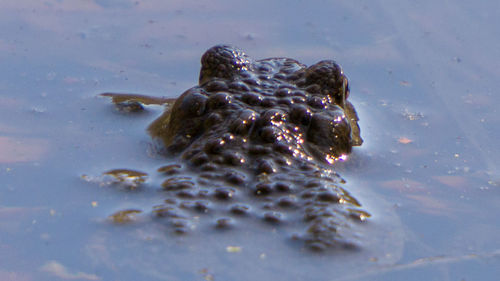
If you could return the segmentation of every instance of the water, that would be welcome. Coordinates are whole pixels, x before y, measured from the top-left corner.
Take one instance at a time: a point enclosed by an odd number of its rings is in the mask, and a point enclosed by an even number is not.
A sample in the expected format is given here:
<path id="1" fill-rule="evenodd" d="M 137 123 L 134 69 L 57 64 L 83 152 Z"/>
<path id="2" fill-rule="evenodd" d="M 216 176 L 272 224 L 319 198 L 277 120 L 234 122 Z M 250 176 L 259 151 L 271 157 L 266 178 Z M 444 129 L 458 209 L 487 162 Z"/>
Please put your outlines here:
<path id="1" fill-rule="evenodd" d="M 77 278 L 84 280 L 281 280 L 495 280 L 500 272 L 499 211 L 499 125 L 497 82 L 500 76 L 495 59 L 499 57 L 498 3 L 494 1 L 413 2 L 407 1 L 296 1 L 278 2 L 254 1 L 244 4 L 222 1 L 146 1 L 54 1 L 13 3 L 4 1 L 0 13 L 0 74 L 0 280 L 47 280 Z M 365 230 L 366 235 L 374 239 L 365 252 L 316 255 L 298 250 L 284 242 L 280 233 L 251 221 L 246 228 L 225 233 L 212 233 L 208 230 L 184 237 L 173 236 L 143 215 L 135 225 L 115 226 L 106 222 L 107 215 L 126 208 L 148 209 L 163 199 L 152 186 L 136 191 L 128 191 L 83 181 L 81 175 L 97 176 L 110 169 L 131 168 L 149 172 L 166 163 L 164 159 L 148 154 L 150 141 L 144 129 L 161 111 L 161 107 L 151 106 L 145 114 L 129 115 L 116 112 L 107 99 L 97 97 L 98 92 L 117 91 L 174 97 L 197 83 L 200 55 L 209 47 L 218 43 L 233 43 L 255 58 L 287 56 L 308 64 L 334 57 L 343 67 L 350 80 L 353 101 L 360 115 L 362 132 L 365 142 L 338 171 L 348 180 L 347 186 L 375 216 Z"/>

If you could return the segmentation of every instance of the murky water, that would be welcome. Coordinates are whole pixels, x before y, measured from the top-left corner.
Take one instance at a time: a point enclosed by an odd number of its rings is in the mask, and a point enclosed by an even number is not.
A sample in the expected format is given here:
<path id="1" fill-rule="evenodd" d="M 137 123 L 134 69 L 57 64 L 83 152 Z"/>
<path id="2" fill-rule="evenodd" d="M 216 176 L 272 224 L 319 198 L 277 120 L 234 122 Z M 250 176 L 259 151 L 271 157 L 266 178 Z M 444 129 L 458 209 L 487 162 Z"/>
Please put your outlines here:
<path id="1" fill-rule="evenodd" d="M 498 220 L 500 199 L 499 146 L 500 125 L 498 85 L 500 74 L 496 61 L 499 56 L 499 4 L 494 1 L 413 2 L 409 1 L 291 1 L 283 2 L 253 1 L 243 5 L 227 1 L 55 1 L 11 3 L 2 4 L 0 15 L 0 280 L 51 280 L 64 279 L 99 280 L 495 280 L 500 272 L 500 224 Z M 375 216 L 362 230 L 366 236 L 366 250 L 359 252 L 344 252 L 322 255 L 301 251 L 287 244 L 278 230 L 251 222 L 244 228 L 222 233 L 205 230 L 186 236 L 175 236 L 143 215 L 135 224 L 118 226 L 107 223 L 106 216 L 123 209 L 148 209 L 164 200 L 152 184 L 133 191 L 90 183 L 81 179 L 81 175 L 98 176 L 109 169 L 126 168 L 153 171 L 165 163 L 165 159 L 150 154 L 150 140 L 145 131 L 148 124 L 160 114 L 162 107 L 150 106 L 146 112 L 134 115 L 117 112 L 107 99 L 96 97 L 101 92 L 116 91 L 175 97 L 197 83 L 200 55 L 209 47 L 218 43 L 231 43 L 239 46 L 255 58 L 287 56 L 308 64 L 334 57 L 343 67 L 350 80 L 353 101 L 360 115 L 364 146 L 356 149 L 349 161 L 336 168 L 348 181 L 347 186 Z"/>

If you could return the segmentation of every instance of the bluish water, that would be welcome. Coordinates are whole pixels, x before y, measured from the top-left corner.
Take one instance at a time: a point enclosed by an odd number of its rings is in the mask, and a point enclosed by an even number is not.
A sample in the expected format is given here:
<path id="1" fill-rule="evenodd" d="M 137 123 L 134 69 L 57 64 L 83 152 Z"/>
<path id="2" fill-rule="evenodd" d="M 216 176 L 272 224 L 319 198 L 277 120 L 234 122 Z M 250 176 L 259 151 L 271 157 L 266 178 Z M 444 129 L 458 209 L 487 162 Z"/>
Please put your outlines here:
<path id="1" fill-rule="evenodd" d="M 1 280 L 47 280 L 75 278 L 89 280 L 356 280 L 495 280 L 500 272 L 500 225 L 498 221 L 500 197 L 499 146 L 498 82 L 499 32 L 499 4 L 494 1 L 419 1 L 292 1 L 235 3 L 230 1 L 73 1 L 15 2 L 2 4 L 0 15 L 0 273 Z M 300 251 L 284 243 L 280 233 L 251 222 L 242 230 L 213 234 L 208 230 L 184 237 L 173 236 L 145 216 L 135 225 L 117 226 L 105 222 L 108 215 L 126 208 L 148 209 L 163 200 L 152 184 L 138 191 L 127 191 L 83 181 L 81 175 L 97 176 L 108 169 L 125 168 L 153 171 L 166 161 L 149 153 L 150 140 L 144 129 L 163 109 L 151 105 L 144 114 L 130 115 L 117 112 L 107 99 L 97 97 L 98 93 L 109 91 L 176 97 L 197 82 L 200 56 L 207 48 L 218 43 L 232 43 L 244 49 L 254 58 L 281 56 L 291 57 L 309 65 L 323 59 L 337 59 L 350 79 L 351 97 L 360 115 L 364 145 L 356 150 L 349 161 L 337 168 L 347 180 L 347 186 L 375 216 L 365 230 L 368 242 L 366 252 L 317 255 Z"/>

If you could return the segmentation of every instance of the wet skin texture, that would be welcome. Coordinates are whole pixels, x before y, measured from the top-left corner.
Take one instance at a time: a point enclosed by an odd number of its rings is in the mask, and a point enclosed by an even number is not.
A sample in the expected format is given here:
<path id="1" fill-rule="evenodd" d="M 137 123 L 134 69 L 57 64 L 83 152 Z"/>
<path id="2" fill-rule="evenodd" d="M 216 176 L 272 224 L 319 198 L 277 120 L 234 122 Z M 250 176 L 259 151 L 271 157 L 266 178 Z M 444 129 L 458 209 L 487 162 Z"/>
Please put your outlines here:
<path id="1" fill-rule="evenodd" d="M 236 227 L 241 217 L 257 218 L 273 225 L 294 225 L 289 236 L 311 249 L 350 248 L 354 246 L 351 237 L 345 237 L 352 224 L 361 222 L 370 215 L 362 210 L 356 199 L 340 186 L 344 181 L 333 171 L 335 161 L 343 161 L 353 146 L 361 145 L 357 116 L 353 106 L 347 99 L 349 94 L 348 82 L 339 65 L 329 59 L 308 67 L 290 58 L 273 58 L 255 61 L 233 46 L 220 45 L 210 48 L 202 57 L 199 85 L 184 92 L 165 113 L 150 125 L 149 132 L 160 144 L 160 152 L 175 159 L 176 164 L 163 167 L 158 170 L 166 175 L 162 186 L 167 196 L 164 204 L 154 207 L 153 213 L 158 219 L 167 221 L 178 234 L 191 231 L 195 222 L 192 217 L 213 214 L 208 218 L 218 229 Z"/>

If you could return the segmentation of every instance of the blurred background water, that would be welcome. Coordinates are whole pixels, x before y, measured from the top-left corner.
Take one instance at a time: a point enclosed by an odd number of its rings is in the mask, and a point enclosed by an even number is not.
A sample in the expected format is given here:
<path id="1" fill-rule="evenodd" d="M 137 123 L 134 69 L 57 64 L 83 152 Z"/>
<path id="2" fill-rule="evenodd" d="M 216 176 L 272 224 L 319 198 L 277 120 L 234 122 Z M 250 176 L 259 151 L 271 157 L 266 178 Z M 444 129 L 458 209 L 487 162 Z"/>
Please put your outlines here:
<path id="1" fill-rule="evenodd" d="M 0 219 L 0 280 L 7 280 L 279 280 L 497 280 L 500 273 L 499 162 L 500 116 L 499 112 L 500 1 L 249 1 L 116 1 L 80 0 L 14 1 L 0 0 Z M 350 79 L 351 99 L 358 111 L 365 145 L 355 150 L 349 161 L 337 167 L 350 188 L 374 212 L 373 225 L 381 228 L 366 231 L 374 241 L 386 241 L 368 252 L 316 255 L 291 248 L 257 224 L 254 232 L 206 233 L 185 237 L 171 236 L 153 223 L 145 222 L 119 227 L 105 222 L 107 216 L 123 208 L 149 208 L 163 199 L 152 189 L 135 192 L 103 187 L 81 180 L 82 175 L 96 176 L 109 169 L 129 167 L 152 172 L 165 160 L 148 154 L 150 140 L 144 128 L 163 110 L 152 105 L 144 114 L 132 116 L 116 112 L 108 100 L 96 96 L 100 93 L 110 91 L 176 97 L 197 83 L 200 57 L 207 48 L 220 43 L 230 43 L 239 46 L 256 59 L 281 56 L 294 58 L 308 65 L 324 59 L 336 59 Z"/>

